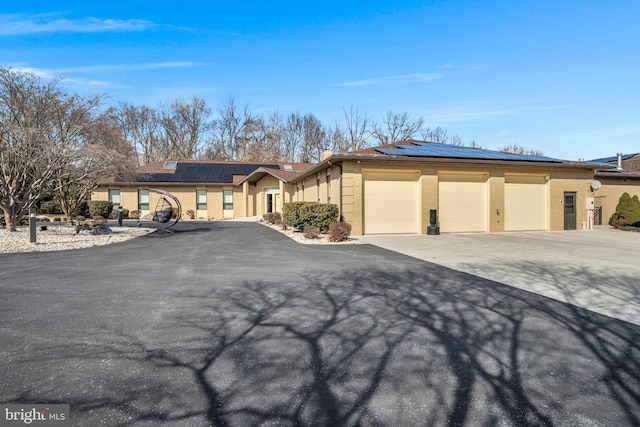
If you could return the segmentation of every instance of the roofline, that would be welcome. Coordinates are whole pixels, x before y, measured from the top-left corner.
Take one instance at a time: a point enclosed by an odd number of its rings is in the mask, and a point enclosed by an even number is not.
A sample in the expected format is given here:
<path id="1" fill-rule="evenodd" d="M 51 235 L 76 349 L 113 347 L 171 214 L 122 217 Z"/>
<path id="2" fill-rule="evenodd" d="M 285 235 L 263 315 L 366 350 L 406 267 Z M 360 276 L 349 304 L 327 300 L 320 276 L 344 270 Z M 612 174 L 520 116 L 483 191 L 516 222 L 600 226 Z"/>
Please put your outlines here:
<path id="1" fill-rule="evenodd" d="M 230 182 L 181 182 L 173 181 L 175 182 L 149 181 L 129 181 L 125 182 L 117 182 L 103 183 L 98 185 L 98 187 L 119 186 L 138 186 L 151 187 L 155 185 L 158 186 L 178 186 L 182 187 L 191 186 L 236 186 L 237 184 Z"/>
<path id="2" fill-rule="evenodd" d="M 336 164 L 346 161 L 381 161 L 402 162 L 425 163 L 453 163 L 483 165 L 487 164 L 494 165 L 537 166 L 541 166 L 557 168 L 569 168 L 591 170 L 595 171 L 600 168 L 600 165 L 587 162 L 583 162 L 561 161 L 557 162 L 535 161 L 509 160 L 461 159 L 463 158 L 403 156 L 367 154 L 357 154 L 343 153 L 341 154 L 335 154 L 322 161 L 312 168 L 302 173 L 289 181 L 290 183 L 294 183 Z"/>
<path id="3" fill-rule="evenodd" d="M 599 170 L 595 172 L 595 176 L 609 177 L 614 178 L 618 177 L 623 178 L 640 178 L 640 172 L 636 171 L 603 171 Z"/>
<path id="4" fill-rule="evenodd" d="M 261 180 L 264 176 L 264 174 L 267 174 L 272 176 L 276 178 L 285 183 L 289 182 L 290 181 L 286 179 L 273 173 L 274 170 L 271 170 L 267 168 L 260 167 L 255 170 L 235 184 L 233 184 L 238 186 L 249 180 L 254 174 L 263 174 L 260 178 Z M 277 169 L 277 171 L 282 171 L 279 169 Z"/>

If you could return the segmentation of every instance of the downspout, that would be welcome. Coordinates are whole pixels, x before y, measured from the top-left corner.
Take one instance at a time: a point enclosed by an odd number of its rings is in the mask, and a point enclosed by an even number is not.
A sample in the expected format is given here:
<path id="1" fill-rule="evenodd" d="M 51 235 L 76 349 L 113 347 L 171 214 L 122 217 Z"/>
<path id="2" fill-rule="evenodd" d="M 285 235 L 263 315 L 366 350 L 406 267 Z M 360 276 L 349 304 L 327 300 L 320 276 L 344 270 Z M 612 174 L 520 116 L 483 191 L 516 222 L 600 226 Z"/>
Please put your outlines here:
<path id="1" fill-rule="evenodd" d="M 344 221 L 343 212 L 343 190 L 342 181 L 343 171 L 342 162 L 335 164 L 339 169 L 340 173 L 339 174 L 339 201 L 338 205 L 339 211 L 339 221 Z M 329 166 L 333 166 L 333 165 L 330 160 L 328 162 Z"/>

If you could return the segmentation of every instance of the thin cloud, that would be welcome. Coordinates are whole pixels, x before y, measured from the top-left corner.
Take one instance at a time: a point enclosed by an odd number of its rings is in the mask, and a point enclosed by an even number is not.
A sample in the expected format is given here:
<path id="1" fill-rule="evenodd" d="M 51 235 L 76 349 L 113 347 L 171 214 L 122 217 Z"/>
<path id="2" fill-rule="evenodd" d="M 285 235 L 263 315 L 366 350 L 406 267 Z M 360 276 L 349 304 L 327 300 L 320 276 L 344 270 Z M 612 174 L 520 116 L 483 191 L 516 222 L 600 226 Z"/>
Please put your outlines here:
<path id="1" fill-rule="evenodd" d="M 345 82 L 334 84 L 334 86 L 345 87 L 371 85 L 376 85 L 390 83 L 410 83 L 423 82 L 435 80 L 442 78 L 444 74 L 438 73 L 416 73 L 412 74 L 376 77 L 350 82 Z"/>
<path id="2" fill-rule="evenodd" d="M 173 62 L 165 62 L 130 64 L 107 64 L 91 66 L 66 68 L 62 69 L 41 69 L 24 65 L 17 65 L 11 66 L 12 70 L 33 74 L 41 78 L 52 80 L 56 79 L 67 85 L 69 84 L 78 86 L 107 88 L 120 87 L 124 86 L 120 83 L 94 79 L 81 76 L 84 74 L 119 71 L 137 71 L 157 69 L 182 68 L 193 67 L 201 65 L 203 63 L 183 61 L 181 62 L 175 61 Z"/>
<path id="3" fill-rule="evenodd" d="M 202 65 L 200 62 L 178 61 L 171 62 L 160 62 L 150 63 L 128 64 L 107 64 L 79 67 L 74 67 L 56 70 L 56 73 L 60 74 L 69 73 L 85 73 L 111 71 L 132 71 L 157 69 L 180 68 L 187 68 Z"/>
<path id="4" fill-rule="evenodd" d="M 177 61 L 171 62 L 140 63 L 126 64 L 105 64 L 89 66 L 75 67 L 56 69 L 41 69 L 28 66 L 18 65 L 11 66 L 13 70 L 34 74 L 40 77 L 47 78 L 55 78 L 67 76 L 71 74 L 75 74 L 111 71 L 130 71 L 160 69 L 196 67 L 203 64 L 199 62 Z"/>
<path id="5" fill-rule="evenodd" d="M 143 31 L 157 26 L 150 21 L 138 19 L 107 19 L 91 17 L 76 19 L 58 18 L 50 14 L 37 14 L 33 15 L 19 14 L 2 14 L 0 17 L 0 35 L 23 35 L 43 33 L 84 33 L 107 32 L 122 32 Z"/>

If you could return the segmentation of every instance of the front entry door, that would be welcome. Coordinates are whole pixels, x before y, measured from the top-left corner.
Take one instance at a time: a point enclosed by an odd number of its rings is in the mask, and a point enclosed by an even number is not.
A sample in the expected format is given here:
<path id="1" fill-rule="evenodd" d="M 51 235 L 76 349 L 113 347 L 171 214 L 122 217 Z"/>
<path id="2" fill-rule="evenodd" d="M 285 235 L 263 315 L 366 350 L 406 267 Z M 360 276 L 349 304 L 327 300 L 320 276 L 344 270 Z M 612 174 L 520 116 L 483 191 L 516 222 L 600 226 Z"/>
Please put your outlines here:
<path id="1" fill-rule="evenodd" d="M 576 192 L 564 192 L 564 230 L 576 230 Z"/>

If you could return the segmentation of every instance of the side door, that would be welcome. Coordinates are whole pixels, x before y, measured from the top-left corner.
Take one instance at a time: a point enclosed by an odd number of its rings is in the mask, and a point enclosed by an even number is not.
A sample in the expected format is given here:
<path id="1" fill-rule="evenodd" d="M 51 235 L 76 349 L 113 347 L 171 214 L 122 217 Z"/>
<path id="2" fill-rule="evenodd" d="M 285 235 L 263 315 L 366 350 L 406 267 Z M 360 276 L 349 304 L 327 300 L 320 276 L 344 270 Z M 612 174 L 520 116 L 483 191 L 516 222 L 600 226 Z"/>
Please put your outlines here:
<path id="1" fill-rule="evenodd" d="M 564 192 L 564 230 L 576 230 L 576 192 Z"/>

